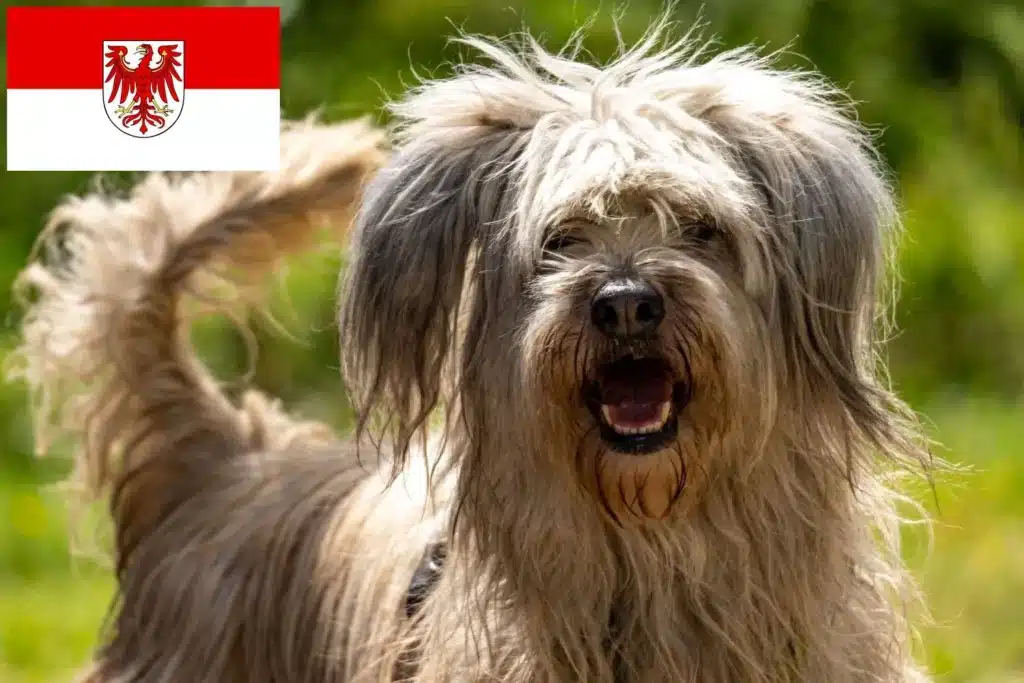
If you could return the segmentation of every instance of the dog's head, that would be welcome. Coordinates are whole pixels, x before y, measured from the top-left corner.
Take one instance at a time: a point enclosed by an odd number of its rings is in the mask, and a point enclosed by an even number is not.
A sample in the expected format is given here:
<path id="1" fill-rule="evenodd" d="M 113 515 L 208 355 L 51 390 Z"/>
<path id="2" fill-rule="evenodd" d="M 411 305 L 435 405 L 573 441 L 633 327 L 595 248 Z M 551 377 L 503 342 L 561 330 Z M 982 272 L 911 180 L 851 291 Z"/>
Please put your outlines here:
<path id="1" fill-rule="evenodd" d="M 605 68 L 548 53 L 530 41 L 522 51 L 474 38 L 465 41 L 495 62 L 490 68 L 467 66 L 454 78 L 426 83 L 397 104 L 397 153 L 367 191 L 341 311 L 346 374 L 360 415 L 382 414 L 396 441 L 399 460 L 439 403 L 459 418 L 447 425 L 463 439 L 465 486 L 484 480 L 492 494 L 527 482 L 542 466 L 564 491 L 563 471 L 617 520 L 662 518 L 686 509 L 710 477 L 748 476 L 771 444 L 818 449 L 839 468 L 850 451 L 830 444 L 889 440 L 889 394 L 876 385 L 871 346 L 877 286 L 895 210 L 868 138 L 840 106 L 835 92 L 813 76 L 779 71 L 749 52 L 728 52 L 704 60 L 688 41 L 660 48 L 660 30 Z"/>

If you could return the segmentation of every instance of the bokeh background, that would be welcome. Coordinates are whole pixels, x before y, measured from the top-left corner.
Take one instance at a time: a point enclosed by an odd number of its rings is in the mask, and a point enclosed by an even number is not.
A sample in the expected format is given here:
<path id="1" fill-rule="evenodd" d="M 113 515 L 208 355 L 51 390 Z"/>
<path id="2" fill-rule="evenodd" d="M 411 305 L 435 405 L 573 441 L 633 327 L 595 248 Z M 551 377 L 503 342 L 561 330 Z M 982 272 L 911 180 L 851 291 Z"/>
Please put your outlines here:
<path id="1" fill-rule="evenodd" d="M 726 47 L 753 42 L 774 49 L 790 47 L 785 65 L 818 68 L 861 102 L 860 118 L 881 131 L 882 150 L 896 172 L 908 230 L 898 260 L 903 284 L 896 316 L 901 331 L 888 346 L 893 383 L 925 418 L 940 455 L 971 468 L 971 473 L 938 481 L 935 497 L 925 492 L 920 499 L 937 518 L 930 552 L 923 529 L 908 531 L 907 556 L 924 585 L 933 613 L 932 622 L 921 621 L 922 655 L 942 682 L 1017 683 L 1024 681 L 1024 164 L 1024 5 L 1008 0 L 709 0 L 702 12 L 709 29 Z M 445 41 L 455 28 L 500 35 L 528 26 L 550 46 L 560 47 L 579 23 L 598 12 L 587 47 L 600 59 L 614 50 L 611 4 L 572 0 L 296 0 L 283 6 L 282 104 L 287 116 L 298 116 L 318 107 L 328 119 L 370 114 L 383 121 L 380 105 L 414 81 L 414 72 L 443 75 L 460 52 Z M 19 386 L 0 387 L 0 683 L 68 680 L 73 669 L 88 657 L 113 590 L 106 569 L 70 555 L 62 499 L 45 488 L 66 474 L 66 461 L 33 459 L 27 399 Z M 332 254 L 303 261 L 285 280 L 287 336 L 257 324 L 262 350 L 253 370 L 254 381 L 309 414 L 344 424 L 347 414 L 336 370 L 331 293 L 341 257 Z M 18 318 L 9 287 L 49 209 L 64 195 L 88 190 L 88 173 L 4 173 L 0 182 L 0 307 L 5 315 L 0 355 L 10 353 Z M 199 342 L 225 379 L 242 378 L 247 368 L 242 340 L 226 326 L 212 324 L 201 329 Z M 661 5 L 634 0 L 620 11 L 623 34 L 636 39 Z M 685 27 L 698 15 L 699 3 L 682 1 L 673 10 Z M 58 45 L 40 45 L 39 57 L 59 66 L 63 57 Z M 225 35 L 226 54 L 246 37 Z M 131 183 L 129 176 L 115 176 L 113 183 Z"/>

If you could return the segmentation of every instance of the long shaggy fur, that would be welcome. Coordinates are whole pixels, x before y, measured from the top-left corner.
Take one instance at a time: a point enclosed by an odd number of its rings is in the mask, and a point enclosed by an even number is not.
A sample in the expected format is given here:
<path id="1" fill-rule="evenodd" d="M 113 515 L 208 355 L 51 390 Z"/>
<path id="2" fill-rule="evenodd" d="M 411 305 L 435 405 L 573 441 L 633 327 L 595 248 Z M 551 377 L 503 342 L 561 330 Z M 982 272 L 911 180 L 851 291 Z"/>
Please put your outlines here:
<path id="1" fill-rule="evenodd" d="M 205 682 L 452 681 L 658 683 L 891 683 L 926 680 L 911 658 L 905 610 L 914 588 L 900 561 L 894 471 L 926 461 L 910 411 L 882 384 L 876 341 L 887 244 L 898 225 L 891 195 L 869 141 L 829 87 L 813 76 L 779 71 L 747 50 L 706 57 L 690 37 L 666 46 L 661 23 L 640 44 L 603 68 L 546 52 L 528 38 L 521 47 L 473 38 L 464 41 L 493 62 L 417 88 L 396 105 L 395 150 L 367 188 L 358 217 L 351 265 L 340 290 L 343 367 L 359 416 L 355 446 L 285 414 L 257 393 L 233 406 L 189 350 L 180 300 L 234 274 L 258 275 L 304 240 L 315 215 L 346 216 L 363 179 L 380 161 L 376 135 L 364 128 L 300 129 L 283 147 L 294 161 L 278 174 L 150 177 L 123 201 L 96 195 L 62 205 L 44 239 L 49 251 L 24 276 L 39 294 L 25 322 L 24 376 L 36 392 L 40 424 L 76 438 L 84 479 L 95 492 L 110 493 L 116 528 L 120 598 L 112 629 L 88 676 L 98 683 Z M 582 396 L 608 361 L 625 356 L 660 357 L 677 381 L 677 426 L 663 449 L 641 456 L 614 451 Z M 665 300 L 665 318 L 657 334 L 623 341 L 597 333 L 590 313 L 595 290 L 623 273 L 649 281 Z M 438 547 L 443 563 L 411 610 L 409 593 Z M 385 456 L 378 470 L 359 467 L 360 452 Z"/>
<path id="2" fill-rule="evenodd" d="M 339 664 L 308 653 L 323 650 L 335 629 L 334 601 L 342 600 L 344 575 L 327 567 L 344 559 L 346 548 L 337 546 L 334 558 L 321 555 L 345 527 L 340 505 L 355 483 L 366 476 L 326 426 L 291 418 L 258 392 L 248 392 L 236 405 L 227 399 L 190 349 L 188 320 L 192 308 L 221 309 L 235 313 L 284 256 L 310 245 L 329 228 L 338 233 L 348 227 L 366 179 L 383 161 L 382 135 L 361 121 L 327 126 L 304 122 L 284 126 L 281 169 L 274 173 L 152 174 L 124 197 L 101 192 L 65 201 L 53 213 L 19 286 L 33 301 L 25 317 L 17 374 L 32 387 L 38 445 L 44 451 L 53 440 L 68 437 L 76 444 L 76 483 L 94 496 L 109 495 L 115 530 L 120 602 L 89 681 L 182 681 L 327 680 Z"/>
<path id="3" fill-rule="evenodd" d="M 422 680 L 779 682 L 784 681 L 904 681 L 921 675 L 911 662 L 903 607 L 914 591 L 899 558 L 896 503 L 887 472 L 926 461 L 910 411 L 881 383 L 875 338 L 887 246 L 898 226 L 890 190 L 869 140 L 832 88 L 813 75 L 783 72 L 746 49 L 707 56 L 690 37 L 667 46 L 659 24 L 642 43 L 603 68 L 546 52 L 528 37 L 521 48 L 474 38 L 463 41 L 490 59 L 492 66 L 465 66 L 455 78 L 425 83 L 395 105 L 397 150 L 368 191 L 356 234 L 355 255 L 341 302 L 347 376 L 366 428 L 392 444 L 399 468 L 426 438 L 436 407 L 446 415 L 436 477 L 452 486 L 447 569 L 423 615 Z M 609 452 L 579 394 L 602 363 L 625 353 L 662 356 L 689 392 L 674 442 L 658 454 L 634 458 Z M 589 303 L 603 281 L 622 274 L 646 278 L 663 294 L 667 313 L 658 338 L 615 344 L 599 336 L 590 322 Z"/>

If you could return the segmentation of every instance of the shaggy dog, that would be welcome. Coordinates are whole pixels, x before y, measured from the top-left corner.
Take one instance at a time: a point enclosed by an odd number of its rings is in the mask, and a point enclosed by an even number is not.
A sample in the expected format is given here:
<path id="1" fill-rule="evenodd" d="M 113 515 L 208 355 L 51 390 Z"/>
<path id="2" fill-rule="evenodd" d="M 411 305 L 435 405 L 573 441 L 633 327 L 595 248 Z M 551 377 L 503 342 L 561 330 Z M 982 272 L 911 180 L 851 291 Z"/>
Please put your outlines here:
<path id="1" fill-rule="evenodd" d="M 247 283 L 307 239 L 321 214 L 343 227 L 363 179 L 382 161 L 377 135 L 364 127 L 297 128 L 284 138 L 281 173 L 149 177 L 125 200 L 92 195 L 60 206 L 44 243 L 52 247 L 25 275 L 39 294 L 25 321 L 22 374 L 34 389 L 42 434 L 55 428 L 77 440 L 82 479 L 93 493 L 110 493 L 120 594 L 109 632 L 85 680 L 101 683 L 324 683 L 330 681 L 712 683 L 890 683 L 926 680 L 912 661 L 904 605 L 915 593 L 898 554 L 899 503 L 890 475 L 927 459 L 913 416 L 883 383 L 877 357 L 878 290 L 897 217 L 879 160 L 837 93 L 813 75 L 781 71 L 746 50 L 706 57 L 689 39 L 665 45 L 661 23 L 641 43 L 602 68 L 539 47 L 465 38 L 492 62 L 416 88 L 396 105 L 395 149 L 363 195 L 341 299 L 343 366 L 358 418 L 356 439 L 342 442 L 321 425 L 301 422 L 255 392 L 235 404 L 223 395 L 189 349 L 183 294 L 210 301 L 210 284 Z"/>

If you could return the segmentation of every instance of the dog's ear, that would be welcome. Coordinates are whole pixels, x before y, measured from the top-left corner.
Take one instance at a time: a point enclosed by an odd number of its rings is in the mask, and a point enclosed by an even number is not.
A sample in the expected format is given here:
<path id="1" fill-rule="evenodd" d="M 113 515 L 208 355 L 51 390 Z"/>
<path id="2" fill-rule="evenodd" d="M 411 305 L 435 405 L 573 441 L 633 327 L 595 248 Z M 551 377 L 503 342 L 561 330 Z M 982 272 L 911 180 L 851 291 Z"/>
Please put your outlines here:
<path id="1" fill-rule="evenodd" d="M 398 151 L 368 187 L 355 230 L 351 262 L 342 287 L 340 321 L 343 367 L 361 433 L 372 418 L 379 418 L 393 441 L 395 460 L 402 460 L 414 435 L 421 431 L 434 408 L 445 399 L 445 388 L 459 381 L 459 369 L 447 363 L 454 349 L 459 318 L 471 312 L 459 310 L 471 282 L 476 256 L 493 252 L 496 241 L 507 239 L 507 226 L 512 214 L 514 168 L 524 140 L 523 132 L 506 126 L 484 125 L 448 127 L 405 138 Z"/>
<path id="2" fill-rule="evenodd" d="M 816 81 L 784 73 L 758 70 L 755 76 L 768 82 L 757 92 L 778 94 L 748 108 L 736 107 L 725 134 L 734 144 L 746 173 L 761 192 L 768 226 L 765 248 L 775 278 L 764 305 L 770 326 L 785 335 L 787 375 L 804 400 L 816 403 L 832 399 L 845 421 L 870 439 L 884 442 L 895 398 L 877 381 L 873 337 L 879 311 L 877 293 L 883 279 L 887 249 L 899 226 L 897 214 L 881 162 L 862 127 L 835 103 L 837 93 Z"/>

